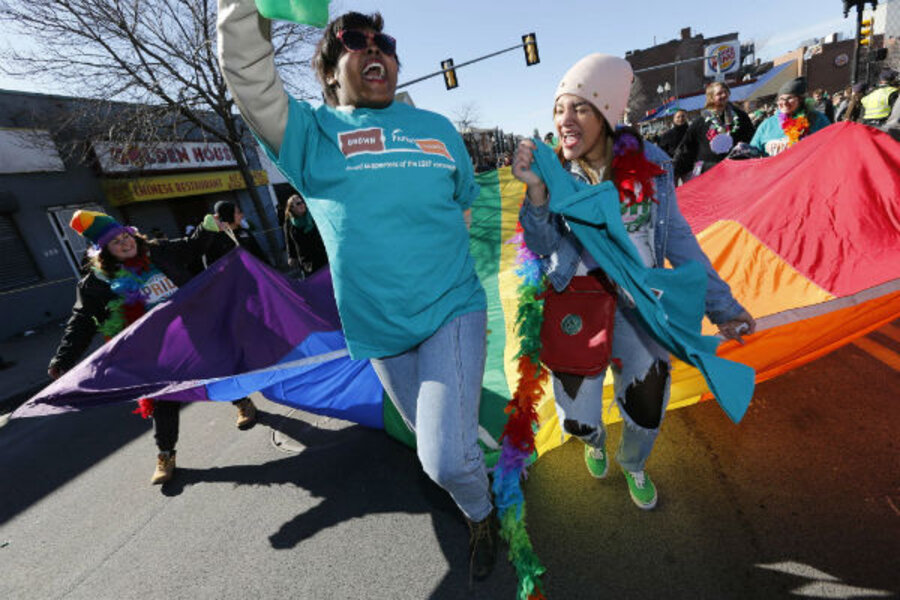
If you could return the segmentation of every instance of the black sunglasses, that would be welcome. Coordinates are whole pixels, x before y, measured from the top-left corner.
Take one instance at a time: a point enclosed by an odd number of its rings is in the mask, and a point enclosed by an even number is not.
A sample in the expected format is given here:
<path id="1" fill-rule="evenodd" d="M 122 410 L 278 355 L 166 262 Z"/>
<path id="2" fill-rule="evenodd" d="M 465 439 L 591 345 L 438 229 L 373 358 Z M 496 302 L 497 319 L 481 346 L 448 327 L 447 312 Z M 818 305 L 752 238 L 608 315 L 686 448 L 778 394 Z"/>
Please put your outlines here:
<path id="1" fill-rule="evenodd" d="M 357 52 L 367 50 L 370 40 L 373 40 L 376 46 L 382 53 L 393 56 L 396 54 L 396 40 L 392 37 L 384 33 L 358 30 L 352 29 L 346 29 L 338 31 L 337 36 L 347 50 L 351 52 Z"/>

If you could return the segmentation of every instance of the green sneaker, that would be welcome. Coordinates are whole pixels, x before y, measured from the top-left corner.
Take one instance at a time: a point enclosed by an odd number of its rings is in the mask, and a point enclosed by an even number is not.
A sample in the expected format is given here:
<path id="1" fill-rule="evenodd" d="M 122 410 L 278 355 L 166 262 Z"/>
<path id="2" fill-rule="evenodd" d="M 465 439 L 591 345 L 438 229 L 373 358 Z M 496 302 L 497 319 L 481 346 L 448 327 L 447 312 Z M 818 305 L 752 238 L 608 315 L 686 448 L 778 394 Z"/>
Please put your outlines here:
<path id="1" fill-rule="evenodd" d="M 608 462 L 605 450 L 600 448 L 594 448 L 585 444 L 584 449 L 584 460 L 589 472 L 594 478 L 601 479 L 606 476 L 608 469 Z"/>
<path id="2" fill-rule="evenodd" d="M 655 507 L 657 502 L 657 494 L 656 489 L 650 478 L 644 471 L 632 472 L 623 470 L 628 485 L 631 498 L 638 507 L 645 510 L 649 510 Z"/>

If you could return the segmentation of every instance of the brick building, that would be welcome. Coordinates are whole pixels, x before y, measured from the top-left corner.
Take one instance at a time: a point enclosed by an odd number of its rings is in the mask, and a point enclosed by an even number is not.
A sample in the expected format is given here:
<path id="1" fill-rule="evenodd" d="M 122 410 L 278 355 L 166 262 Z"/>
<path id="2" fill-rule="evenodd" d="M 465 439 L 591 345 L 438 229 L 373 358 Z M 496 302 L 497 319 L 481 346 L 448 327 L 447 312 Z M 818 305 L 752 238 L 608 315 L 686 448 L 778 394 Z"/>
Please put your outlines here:
<path id="1" fill-rule="evenodd" d="M 681 97 L 694 95 L 703 91 L 712 78 L 704 76 L 704 60 L 699 60 L 679 65 L 642 71 L 647 68 L 688 59 L 698 59 L 702 57 L 707 46 L 738 40 L 738 32 L 733 32 L 708 38 L 701 34 L 692 35 L 691 28 L 687 27 L 681 30 L 679 39 L 673 40 L 644 49 L 628 51 L 625 56 L 637 74 L 631 102 L 629 104 L 629 117 L 632 122 L 638 121 L 650 110 L 658 106 L 667 98 L 656 93 L 659 86 L 668 83 L 671 89 L 665 96 Z M 741 65 L 736 73 L 726 75 L 726 80 L 730 83 L 740 80 L 748 69 Z M 742 48 L 741 61 L 743 57 L 748 48 Z"/>

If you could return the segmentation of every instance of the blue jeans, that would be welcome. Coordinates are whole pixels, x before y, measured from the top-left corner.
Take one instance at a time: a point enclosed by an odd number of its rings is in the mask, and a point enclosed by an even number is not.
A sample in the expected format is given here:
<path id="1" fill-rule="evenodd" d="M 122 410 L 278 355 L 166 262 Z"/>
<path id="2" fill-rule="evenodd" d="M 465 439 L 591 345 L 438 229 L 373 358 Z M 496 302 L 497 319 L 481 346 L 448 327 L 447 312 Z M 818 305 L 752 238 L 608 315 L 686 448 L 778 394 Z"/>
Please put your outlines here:
<path id="1" fill-rule="evenodd" d="M 615 312 L 612 348 L 614 395 L 625 424 L 616 456 L 616 460 L 622 468 L 632 472 L 642 471 L 656 441 L 670 393 L 670 354 L 647 333 L 634 311 L 620 306 Z M 594 376 L 584 377 L 574 397 L 567 392 L 559 375 L 554 374 L 552 378 L 558 418 L 564 431 L 578 437 L 589 446 L 605 449 L 606 431 L 603 421 L 603 393 L 604 373 Z"/>
<path id="2" fill-rule="evenodd" d="M 478 418 L 486 348 L 486 312 L 480 311 L 461 315 L 442 327 L 419 345 L 400 355 L 372 360 L 375 371 L 406 424 L 415 432 L 418 456 L 426 474 L 449 493 L 464 514 L 473 521 L 481 521 L 489 515 L 492 509 L 487 473 L 482 452 L 478 442 Z"/>

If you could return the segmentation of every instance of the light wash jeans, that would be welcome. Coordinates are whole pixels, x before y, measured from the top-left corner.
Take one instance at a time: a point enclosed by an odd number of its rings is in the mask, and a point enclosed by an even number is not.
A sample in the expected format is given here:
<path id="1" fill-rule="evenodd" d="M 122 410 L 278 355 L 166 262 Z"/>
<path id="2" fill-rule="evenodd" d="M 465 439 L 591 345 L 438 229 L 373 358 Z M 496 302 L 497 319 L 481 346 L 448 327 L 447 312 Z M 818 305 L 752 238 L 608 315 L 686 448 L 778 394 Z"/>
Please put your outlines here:
<path id="1" fill-rule="evenodd" d="M 616 460 L 622 468 L 632 472 L 642 471 L 655 443 L 670 394 L 670 354 L 647 333 L 632 310 L 620 306 L 615 312 L 612 348 L 614 395 L 625 424 L 616 456 Z M 552 377 L 557 414 L 564 431 L 571 433 L 592 447 L 605 449 L 606 431 L 603 421 L 603 392 L 604 372 L 598 375 L 585 377 L 573 399 L 565 390 L 557 375 Z M 649 377 L 651 370 L 660 363 L 665 365 L 665 382 L 650 400 L 653 406 L 649 412 L 659 412 L 659 420 L 656 427 L 648 428 L 638 424 L 629 412 L 628 399 L 633 392 L 628 388 L 642 385 Z M 565 425 L 567 420 L 576 422 L 570 431 Z M 621 363 L 621 370 L 615 365 L 616 361 Z"/>
<path id="2" fill-rule="evenodd" d="M 418 456 L 427 475 L 449 493 L 464 514 L 473 521 L 481 521 L 489 515 L 492 509 L 487 473 L 482 452 L 478 442 L 478 418 L 486 348 L 486 312 L 480 311 L 461 315 L 442 327 L 419 345 L 400 355 L 372 360 L 375 371 L 406 424 L 415 432 Z"/>

